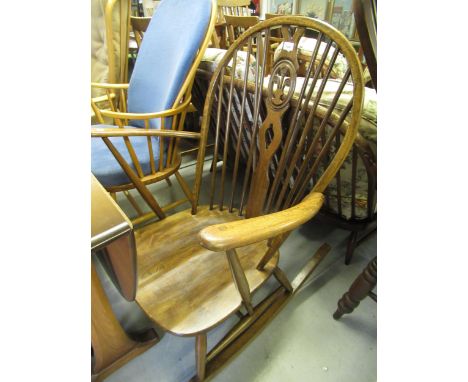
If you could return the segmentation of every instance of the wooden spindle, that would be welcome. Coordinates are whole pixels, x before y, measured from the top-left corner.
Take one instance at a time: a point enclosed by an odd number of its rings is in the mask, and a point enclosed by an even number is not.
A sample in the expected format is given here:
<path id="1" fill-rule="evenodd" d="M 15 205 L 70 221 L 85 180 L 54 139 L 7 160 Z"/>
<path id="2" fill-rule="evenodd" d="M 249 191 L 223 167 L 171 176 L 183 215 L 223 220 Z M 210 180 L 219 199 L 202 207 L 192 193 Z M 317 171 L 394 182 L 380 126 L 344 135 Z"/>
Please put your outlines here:
<path id="1" fill-rule="evenodd" d="M 236 68 L 237 62 L 237 58 L 238 50 L 236 50 L 233 55 L 231 74 L 231 79 L 229 88 L 229 92 L 227 110 L 227 119 L 225 127 L 225 136 L 223 146 L 224 146 L 223 155 L 223 162 L 221 178 L 221 187 L 219 201 L 219 210 L 222 211 L 223 209 L 224 196 L 225 184 L 225 179 L 227 166 L 227 162 L 229 143 L 229 137 L 231 121 L 232 102 L 233 90 L 235 79 Z"/>
<path id="2" fill-rule="evenodd" d="M 220 74 L 219 79 L 218 101 L 217 108 L 216 122 L 215 137 L 215 144 L 213 156 L 212 166 L 213 170 L 211 175 L 210 194 L 210 209 L 213 209 L 213 204 L 214 198 L 216 177 L 217 171 L 217 163 L 219 144 L 220 129 L 221 119 L 221 109 L 223 96 L 223 92 L 225 68 L 223 67 Z"/>
<path id="3" fill-rule="evenodd" d="M 250 56 L 252 52 L 252 40 L 253 39 L 249 38 L 248 43 L 248 49 L 246 62 L 244 70 L 243 89 L 242 94 L 241 107 L 241 111 L 239 125 L 239 130 L 235 156 L 234 166 L 232 180 L 232 189 L 229 207 L 229 212 L 232 212 L 233 208 L 234 199 L 234 195 L 236 191 L 238 170 L 239 165 L 241 142 L 242 144 L 242 137 L 244 129 L 244 120 L 245 110 L 247 95 L 248 69 L 250 64 Z"/>

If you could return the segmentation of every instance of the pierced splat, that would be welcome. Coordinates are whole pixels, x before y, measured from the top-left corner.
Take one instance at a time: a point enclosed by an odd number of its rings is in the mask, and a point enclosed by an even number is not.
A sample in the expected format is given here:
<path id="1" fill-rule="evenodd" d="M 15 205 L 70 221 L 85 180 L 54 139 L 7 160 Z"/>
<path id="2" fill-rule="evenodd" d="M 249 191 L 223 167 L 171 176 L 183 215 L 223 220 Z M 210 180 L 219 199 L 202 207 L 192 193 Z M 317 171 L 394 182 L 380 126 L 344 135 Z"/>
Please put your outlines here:
<path id="1" fill-rule="evenodd" d="M 262 214 L 267 192 L 269 185 L 268 168 L 271 160 L 279 147 L 283 137 L 282 118 L 284 114 L 288 109 L 290 105 L 290 100 L 294 93 L 296 79 L 297 59 L 293 62 L 289 58 L 280 58 L 274 66 L 268 88 L 268 92 L 266 105 L 267 109 L 267 116 L 258 132 L 259 150 L 259 156 L 257 165 L 253 173 L 253 178 L 246 210 L 246 218 L 258 216 Z M 271 137 L 267 143 L 267 135 Z"/>

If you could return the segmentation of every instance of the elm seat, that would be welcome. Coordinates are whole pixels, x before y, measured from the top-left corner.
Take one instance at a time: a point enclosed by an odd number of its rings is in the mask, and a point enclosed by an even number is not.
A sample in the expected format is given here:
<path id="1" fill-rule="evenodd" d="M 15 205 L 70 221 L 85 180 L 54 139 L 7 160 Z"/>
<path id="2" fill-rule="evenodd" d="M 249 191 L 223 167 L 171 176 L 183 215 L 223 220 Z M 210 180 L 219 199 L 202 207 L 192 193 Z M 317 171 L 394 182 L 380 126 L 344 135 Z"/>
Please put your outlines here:
<path id="1" fill-rule="evenodd" d="M 199 206 L 196 215 L 192 215 L 189 209 L 167 217 L 162 225 L 149 225 L 134 233 L 137 247 L 137 262 L 139 279 L 136 300 L 150 318 L 165 330 L 180 336 L 193 336 L 218 324 L 242 306 L 242 299 L 237 290 L 229 269 L 229 265 L 224 253 L 210 251 L 200 245 L 197 235 L 203 228 L 212 225 L 246 219 L 226 210 L 210 210 L 208 206 Z M 267 240 L 238 249 L 239 259 L 243 267 L 252 295 L 270 277 L 273 270 L 278 264 L 279 252 L 271 259 L 263 270 L 257 270 L 256 266 L 267 249 Z M 169 288 L 175 274 L 178 280 L 179 288 Z M 207 278 L 216 273 L 211 284 L 207 286 Z M 182 305 L 187 307 L 182 311 L 177 309 Z M 183 237 L 185 240 L 177 240 L 176 237 Z"/>
<path id="2" fill-rule="evenodd" d="M 101 139 L 91 139 L 91 146 L 92 157 L 91 166 L 92 172 L 104 187 L 111 187 L 131 183 L 131 181 L 125 173 L 113 155 L 105 144 Z M 135 151 L 140 154 L 138 158 L 144 174 L 148 176 L 151 172 L 149 151 L 147 149 L 147 137 L 129 137 Z M 135 172 L 136 171 L 127 148 L 123 139 L 119 137 L 112 137 L 111 141 L 129 164 Z M 159 163 L 159 138 L 152 137 L 153 145 L 153 150 L 155 163 Z M 115 126 L 109 125 L 95 125 L 96 128 L 112 128 Z M 130 126 L 125 126 L 125 128 L 133 128 Z"/>

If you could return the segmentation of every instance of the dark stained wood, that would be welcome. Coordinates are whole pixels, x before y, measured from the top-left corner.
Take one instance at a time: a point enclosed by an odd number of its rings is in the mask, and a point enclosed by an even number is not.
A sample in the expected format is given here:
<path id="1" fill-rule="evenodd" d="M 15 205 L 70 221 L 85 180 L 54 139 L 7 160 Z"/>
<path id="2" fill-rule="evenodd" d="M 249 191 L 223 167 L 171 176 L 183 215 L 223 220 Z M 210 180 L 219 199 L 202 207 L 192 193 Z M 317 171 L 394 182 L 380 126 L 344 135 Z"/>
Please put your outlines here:
<path id="1" fill-rule="evenodd" d="M 357 31 L 368 69 L 375 89 L 377 90 L 377 0 L 353 0 L 353 10 Z"/>
<path id="2" fill-rule="evenodd" d="M 92 368 L 93 381 L 100 381 L 135 357 L 147 350 L 158 342 L 159 338 L 154 330 L 151 329 L 145 334 L 146 338 L 140 342 L 132 339 L 124 332 L 114 314 L 100 282 L 93 263 L 92 265 L 91 274 L 92 287 L 91 285 L 91 342 L 93 350 L 94 360 Z"/>
<path id="3" fill-rule="evenodd" d="M 109 266 L 109 270 L 114 284 L 128 301 L 134 300 L 136 292 L 137 279 L 136 272 L 136 254 L 132 224 L 115 202 L 92 174 L 91 176 L 91 215 L 92 219 L 91 224 L 91 250 L 95 252 L 102 249 L 105 251 Z"/>
<path id="4" fill-rule="evenodd" d="M 377 256 L 372 260 L 371 260 L 362 273 L 358 276 L 349 289 L 338 302 L 338 307 L 336 311 L 333 315 L 333 319 L 339 319 L 345 314 L 352 313 L 355 308 L 359 305 L 362 300 L 370 294 L 377 284 Z"/>
<path id="5" fill-rule="evenodd" d="M 91 198 L 92 202 L 91 241 L 92 254 L 98 251 L 105 251 L 112 279 L 124 297 L 128 300 L 133 300 L 136 292 L 136 267 L 132 225 L 111 197 L 95 178 L 91 175 Z M 145 331 L 139 339 L 132 338 L 123 330 L 115 316 L 95 270 L 94 261 L 91 262 L 91 342 L 93 353 L 92 375 L 94 381 L 101 380 L 131 359 L 145 351 L 160 340 L 155 331 L 151 329 Z"/>
<path id="6" fill-rule="evenodd" d="M 139 49 L 140 46 L 145 32 L 151 20 L 151 17 L 140 17 L 130 16 L 130 23 L 135 36 L 135 40 Z"/>

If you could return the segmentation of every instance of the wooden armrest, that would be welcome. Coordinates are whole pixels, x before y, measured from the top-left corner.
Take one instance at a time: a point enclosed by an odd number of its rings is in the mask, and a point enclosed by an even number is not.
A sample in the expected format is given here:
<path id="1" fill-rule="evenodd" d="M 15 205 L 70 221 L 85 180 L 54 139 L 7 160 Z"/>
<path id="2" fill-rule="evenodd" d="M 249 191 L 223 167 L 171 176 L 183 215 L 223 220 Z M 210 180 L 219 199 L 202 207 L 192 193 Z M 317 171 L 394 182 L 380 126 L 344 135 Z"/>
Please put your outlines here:
<path id="1" fill-rule="evenodd" d="M 93 82 L 92 81 L 91 86 L 96 88 L 115 89 L 126 89 L 130 86 L 129 85 L 128 83 L 117 84 L 105 83 L 97 83 Z"/>
<path id="2" fill-rule="evenodd" d="M 159 112 L 151 113 L 134 113 L 120 112 L 108 110 L 99 110 L 102 115 L 105 116 L 118 119 L 137 120 L 146 120 L 165 117 L 173 116 L 179 114 L 189 107 L 191 102 L 191 96 L 188 96 L 186 100 L 175 108 L 164 110 Z"/>
<path id="3" fill-rule="evenodd" d="M 205 228 L 199 232 L 199 240 L 201 245 L 206 248 L 216 252 L 221 251 L 225 251 L 248 245 L 277 236 L 277 235 L 291 231 L 307 221 L 317 214 L 321 207 L 324 201 L 324 197 L 322 193 L 312 192 L 304 198 L 302 202 L 285 210 L 279 212 L 244 220 L 214 225 Z"/>
<path id="4" fill-rule="evenodd" d="M 168 130 L 147 129 L 139 128 L 91 128 L 91 137 L 119 137 L 142 136 L 151 136 L 174 137 L 200 139 L 200 133 L 184 131 Z"/>
<path id="5" fill-rule="evenodd" d="M 95 97 L 92 98 L 92 102 L 97 103 L 103 102 L 105 101 L 109 101 L 109 96 L 107 95 L 103 95 Z M 110 93 L 110 98 L 113 99 L 115 98 L 115 94 L 113 92 L 111 95 Z"/>

